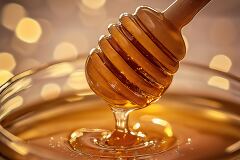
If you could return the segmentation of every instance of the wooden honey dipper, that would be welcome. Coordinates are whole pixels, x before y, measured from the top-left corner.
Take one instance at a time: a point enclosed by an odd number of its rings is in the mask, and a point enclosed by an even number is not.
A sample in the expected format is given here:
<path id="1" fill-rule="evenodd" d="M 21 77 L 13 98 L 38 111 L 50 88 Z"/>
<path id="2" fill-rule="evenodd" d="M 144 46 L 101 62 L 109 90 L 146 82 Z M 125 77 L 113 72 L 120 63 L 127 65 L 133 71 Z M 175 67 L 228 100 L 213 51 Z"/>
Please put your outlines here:
<path id="1" fill-rule="evenodd" d="M 192 19 L 210 0 L 177 0 L 167 9 L 162 14 L 149 7 L 138 7 L 134 15 L 125 13 L 120 16 L 120 23 L 116 24 L 111 24 L 108 28 L 110 35 L 101 37 L 99 41 L 99 47 L 92 50 L 86 62 L 86 76 L 89 84 L 92 90 L 111 104 L 126 108 L 136 107 L 141 108 L 146 106 L 159 98 L 170 85 L 174 74 L 178 69 L 180 60 L 184 58 L 186 51 L 185 45 L 181 33 L 182 27 L 189 23 Z"/>

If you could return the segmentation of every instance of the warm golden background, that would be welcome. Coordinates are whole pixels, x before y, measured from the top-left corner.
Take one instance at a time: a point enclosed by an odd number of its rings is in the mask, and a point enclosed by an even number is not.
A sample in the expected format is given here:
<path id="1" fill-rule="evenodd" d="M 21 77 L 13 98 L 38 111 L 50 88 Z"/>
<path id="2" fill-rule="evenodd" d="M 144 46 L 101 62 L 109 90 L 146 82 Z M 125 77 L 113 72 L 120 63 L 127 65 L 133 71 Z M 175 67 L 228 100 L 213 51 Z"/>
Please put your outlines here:
<path id="1" fill-rule="evenodd" d="M 0 0 L 0 85 L 12 76 L 27 69 L 51 62 L 84 55 L 88 54 L 89 50 L 97 45 L 97 41 L 99 36 L 107 33 L 107 27 L 109 23 L 117 22 L 120 13 L 125 12 L 133 13 L 136 7 L 140 5 L 148 5 L 162 11 L 174 1 L 172 0 L 16 0 L 14 1 Z M 240 47 L 239 43 L 240 27 L 240 0 L 213 0 L 210 4 L 200 12 L 190 24 L 184 28 L 183 32 L 187 47 L 187 55 L 185 60 L 208 66 L 225 72 L 229 72 L 240 77 Z"/>

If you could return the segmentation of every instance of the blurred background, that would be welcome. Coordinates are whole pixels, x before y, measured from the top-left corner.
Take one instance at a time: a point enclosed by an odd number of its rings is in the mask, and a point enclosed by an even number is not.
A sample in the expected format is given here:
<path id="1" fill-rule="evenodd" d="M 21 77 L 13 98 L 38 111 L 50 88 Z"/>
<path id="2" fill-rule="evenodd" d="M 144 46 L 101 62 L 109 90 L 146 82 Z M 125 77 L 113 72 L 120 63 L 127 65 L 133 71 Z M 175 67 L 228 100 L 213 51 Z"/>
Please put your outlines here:
<path id="1" fill-rule="evenodd" d="M 86 57 L 90 50 L 97 45 L 98 38 L 103 34 L 107 34 L 107 26 L 111 23 L 117 22 L 120 14 L 124 12 L 133 13 L 138 6 L 143 5 L 147 5 L 162 11 L 168 7 L 174 0 L 14 0 L 10 1 L 6 0 L 0 0 L 0 85 L 14 75 L 28 69 L 48 63 L 76 57 Z M 212 0 L 195 18 L 192 22 L 183 29 L 183 33 L 187 48 L 187 54 L 184 60 L 205 65 L 218 70 L 240 76 L 240 47 L 239 43 L 240 39 L 240 0 Z"/>

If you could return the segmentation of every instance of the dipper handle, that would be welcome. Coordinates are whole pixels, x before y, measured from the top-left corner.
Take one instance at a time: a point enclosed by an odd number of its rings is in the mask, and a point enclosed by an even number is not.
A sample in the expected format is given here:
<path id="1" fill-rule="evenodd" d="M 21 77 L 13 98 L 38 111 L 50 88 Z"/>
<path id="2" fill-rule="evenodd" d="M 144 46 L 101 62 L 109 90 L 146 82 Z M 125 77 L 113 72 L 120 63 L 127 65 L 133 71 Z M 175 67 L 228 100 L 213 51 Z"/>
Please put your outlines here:
<path id="1" fill-rule="evenodd" d="M 176 28 L 180 29 L 191 21 L 196 14 L 209 2 L 211 1 L 209 0 L 177 0 L 169 6 L 163 13 L 166 19 L 168 19 L 171 23 L 175 25 Z"/>

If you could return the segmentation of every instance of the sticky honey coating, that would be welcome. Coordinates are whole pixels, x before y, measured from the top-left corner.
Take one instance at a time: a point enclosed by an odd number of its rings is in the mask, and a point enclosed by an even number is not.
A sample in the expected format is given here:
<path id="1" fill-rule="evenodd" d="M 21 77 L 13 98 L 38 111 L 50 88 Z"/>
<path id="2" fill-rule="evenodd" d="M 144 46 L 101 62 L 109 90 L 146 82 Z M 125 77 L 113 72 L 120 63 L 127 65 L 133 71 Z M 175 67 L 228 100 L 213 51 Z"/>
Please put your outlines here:
<path id="1" fill-rule="evenodd" d="M 110 35 L 101 37 L 98 44 L 98 48 L 93 49 L 86 62 L 86 74 L 88 82 L 92 90 L 98 95 L 104 99 L 110 104 L 128 108 L 135 107 L 142 108 L 159 99 L 169 86 L 170 85 L 174 74 L 178 70 L 179 62 L 185 55 L 185 47 L 183 39 L 179 30 L 176 29 L 168 20 L 164 18 L 164 15 L 148 7 L 139 7 L 133 15 L 125 13 L 121 15 L 118 24 L 111 24 L 108 29 Z"/>

